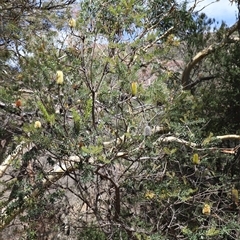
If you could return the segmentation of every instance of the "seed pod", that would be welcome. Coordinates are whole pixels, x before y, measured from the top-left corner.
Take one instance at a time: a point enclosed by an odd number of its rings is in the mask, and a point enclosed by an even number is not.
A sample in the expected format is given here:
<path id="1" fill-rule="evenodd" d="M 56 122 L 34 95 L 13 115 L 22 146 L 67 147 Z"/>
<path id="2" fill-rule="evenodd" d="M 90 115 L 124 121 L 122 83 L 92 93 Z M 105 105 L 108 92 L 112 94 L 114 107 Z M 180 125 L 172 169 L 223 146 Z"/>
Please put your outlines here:
<path id="1" fill-rule="evenodd" d="M 137 94 L 137 89 L 138 85 L 137 87 L 137 82 L 132 82 L 131 86 L 131 90 L 132 96 L 136 96 Z"/>
<path id="2" fill-rule="evenodd" d="M 211 211 L 211 206 L 208 204 L 204 204 L 202 211 L 203 214 L 206 215 L 210 215 Z"/>
<path id="3" fill-rule="evenodd" d="M 193 156 L 192 160 L 193 164 L 198 165 L 200 164 L 200 159 L 198 154 L 196 152 Z"/>
<path id="4" fill-rule="evenodd" d="M 57 84 L 62 85 L 63 83 L 63 72 L 59 70 L 58 72 L 57 70 L 56 82 Z"/>

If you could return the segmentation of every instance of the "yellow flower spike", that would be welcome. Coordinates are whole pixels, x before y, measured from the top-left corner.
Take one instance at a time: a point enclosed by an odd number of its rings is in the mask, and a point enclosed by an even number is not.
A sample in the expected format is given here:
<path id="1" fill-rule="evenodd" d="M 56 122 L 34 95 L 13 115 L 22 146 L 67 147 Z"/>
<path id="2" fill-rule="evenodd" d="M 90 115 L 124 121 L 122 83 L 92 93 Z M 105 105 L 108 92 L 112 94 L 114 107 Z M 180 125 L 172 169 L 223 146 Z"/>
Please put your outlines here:
<path id="1" fill-rule="evenodd" d="M 145 194 L 145 198 L 149 199 L 153 199 L 155 197 L 155 193 L 151 191 L 148 190 Z"/>
<path id="2" fill-rule="evenodd" d="M 206 203 L 206 205 L 205 203 L 202 209 L 202 213 L 205 215 L 210 215 L 211 213 L 211 206 L 210 205 Z"/>
<path id="3" fill-rule="evenodd" d="M 35 121 L 34 126 L 34 128 L 38 129 L 42 127 L 40 126 L 42 126 L 40 121 Z"/>
<path id="4" fill-rule="evenodd" d="M 200 159 L 198 154 L 196 153 L 195 153 L 192 158 L 192 160 L 193 164 L 198 165 L 200 164 Z"/>
<path id="5" fill-rule="evenodd" d="M 173 46 L 178 47 L 180 45 L 180 41 L 176 40 L 175 41 L 174 39 Z"/>
<path id="6" fill-rule="evenodd" d="M 17 75 L 17 80 L 21 81 L 23 79 L 23 75 L 21 73 Z"/>
<path id="7" fill-rule="evenodd" d="M 131 85 L 131 90 L 132 96 L 136 96 L 137 94 L 137 86 L 138 88 L 137 82 L 132 82 Z"/>
<path id="8" fill-rule="evenodd" d="M 236 204 L 238 204 L 239 200 L 238 190 L 234 188 L 232 188 L 232 201 Z"/>
<path id="9" fill-rule="evenodd" d="M 71 18 L 68 23 L 71 28 L 75 28 L 76 26 L 76 20 L 73 18 Z"/>
<path id="10" fill-rule="evenodd" d="M 56 82 L 57 84 L 62 85 L 63 83 L 63 72 L 61 71 L 57 71 Z"/>

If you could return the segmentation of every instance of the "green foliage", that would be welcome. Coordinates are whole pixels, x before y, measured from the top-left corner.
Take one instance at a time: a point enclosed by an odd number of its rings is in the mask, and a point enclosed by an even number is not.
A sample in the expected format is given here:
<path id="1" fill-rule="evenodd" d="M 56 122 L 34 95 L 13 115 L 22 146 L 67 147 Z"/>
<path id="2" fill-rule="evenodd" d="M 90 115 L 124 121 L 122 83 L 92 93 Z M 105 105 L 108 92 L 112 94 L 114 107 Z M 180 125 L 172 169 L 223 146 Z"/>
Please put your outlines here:
<path id="1" fill-rule="evenodd" d="M 42 113 L 46 122 L 51 123 L 49 124 L 53 125 L 55 121 L 55 117 L 54 114 L 49 114 L 46 109 L 44 105 L 39 100 L 38 105 L 39 109 Z"/>
<path id="2" fill-rule="evenodd" d="M 81 119 L 79 113 L 74 109 L 71 110 L 72 112 L 74 124 L 74 132 L 77 136 L 79 134 L 81 127 L 81 122 L 82 124 Z"/>
<path id="3" fill-rule="evenodd" d="M 99 229 L 94 226 L 89 226 L 85 228 L 84 231 L 82 231 L 79 235 L 78 239 L 81 240 L 81 239 L 86 240 L 104 240 L 106 239 L 106 235 L 100 230 L 102 229 Z"/>
<path id="4" fill-rule="evenodd" d="M 234 132 L 238 132 L 239 124 L 238 117 L 239 119 L 239 105 L 240 97 L 238 89 L 239 81 L 239 47 L 239 42 L 230 47 L 227 52 L 223 50 L 216 53 L 214 57 L 218 58 L 219 63 L 221 70 L 219 78 L 216 84 L 218 83 L 218 87 L 214 89 L 215 94 L 215 98 L 210 97 L 210 102 L 212 109 L 217 107 L 219 109 L 214 124 L 216 125 L 212 127 L 216 127 L 223 126 L 222 132 L 232 131 Z M 215 62 L 215 58 L 212 60 Z"/>
<path id="5" fill-rule="evenodd" d="M 155 81 L 154 82 L 149 88 L 147 92 L 147 94 L 150 96 L 147 96 L 150 100 L 153 103 L 157 105 L 163 105 L 167 103 L 169 99 L 170 91 L 167 87 L 166 83 L 164 82 L 162 77 L 160 78 L 159 78 Z"/>

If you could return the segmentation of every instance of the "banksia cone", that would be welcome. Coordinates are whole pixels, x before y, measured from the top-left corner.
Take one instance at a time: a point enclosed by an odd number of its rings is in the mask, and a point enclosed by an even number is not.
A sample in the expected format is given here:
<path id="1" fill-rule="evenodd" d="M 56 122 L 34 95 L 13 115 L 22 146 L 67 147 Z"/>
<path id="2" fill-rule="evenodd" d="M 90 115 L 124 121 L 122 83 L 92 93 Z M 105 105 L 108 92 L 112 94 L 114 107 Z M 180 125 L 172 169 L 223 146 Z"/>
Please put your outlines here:
<path id="1" fill-rule="evenodd" d="M 71 18 L 68 23 L 71 28 L 75 28 L 76 26 L 76 20 L 72 18 Z"/>
<path id="2" fill-rule="evenodd" d="M 153 199 L 155 197 L 155 193 L 151 191 L 148 191 L 145 193 L 145 197 L 148 199 Z"/>
<path id="3" fill-rule="evenodd" d="M 79 141 L 78 145 L 80 149 L 84 146 L 84 142 L 83 141 Z"/>
<path id="4" fill-rule="evenodd" d="M 131 90 L 132 96 L 136 96 L 137 94 L 137 89 L 138 85 L 137 87 L 137 82 L 132 82 L 131 86 Z"/>
<path id="5" fill-rule="evenodd" d="M 44 52 L 45 48 L 45 44 L 43 43 L 41 43 L 38 48 L 39 53 L 40 52 Z"/>
<path id="6" fill-rule="evenodd" d="M 146 125 L 144 129 L 144 136 L 150 136 L 151 134 L 151 127 L 147 125 Z"/>
<path id="7" fill-rule="evenodd" d="M 23 79 L 23 75 L 21 73 L 17 75 L 17 80 L 21 81 Z"/>
<path id="8" fill-rule="evenodd" d="M 198 165 L 200 164 L 200 159 L 198 154 L 196 152 L 193 156 L 192 160 L 193 164 Z"/>
<path id="9" fill-rule="evenodd" d="M 34 128 L 39 129 L 37 128 L 41 128 L 41 122 L 39 121 L 35 121 L 34 126 Z"/>
<path id="10" fill-rule="evenodd" d="M 63 83 L 63 72 L 61 71 L 57 71 L 56 82 L 57 84 L 62 85 Z"/>
<path id="11" fill-rule="evenodd" d="M 234 188 L 232 190 L 232 201 L 236 204 L 238 204 L 239 199 L 238 190 Z"/>
<path id="12" fill-rule="evenodd" d="M 205 215 L 210 215 L 211 211 L 211 206 L 208 204 L 204 204 L 204 206 L 202 210 L 202 213 Z"/>
<path id="13" fill-rule="evenodd" d="M 18 99 L 17 101 L 16 99 L 15 106 L 19 108 L 20 107 L 22 106 L 22 102 L 21 99 Z"/>

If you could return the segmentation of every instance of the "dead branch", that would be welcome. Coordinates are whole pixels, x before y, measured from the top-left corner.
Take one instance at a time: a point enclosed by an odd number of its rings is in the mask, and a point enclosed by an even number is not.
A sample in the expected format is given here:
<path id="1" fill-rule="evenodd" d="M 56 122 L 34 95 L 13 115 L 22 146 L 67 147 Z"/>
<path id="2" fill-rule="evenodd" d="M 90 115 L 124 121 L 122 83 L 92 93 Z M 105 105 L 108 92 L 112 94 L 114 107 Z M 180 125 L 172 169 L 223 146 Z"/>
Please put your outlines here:
<path id="1" fill-rule="evenodd" d="M 13 160 L 17 158 L 20 154 L 22 151 L 24 143 L 23 142 L 19 144 L 14 151 L 14 152 L 7 157 L 0 166 L 0 176 L 1 178 L 9 166 L 11 166 Z"/>
<path id="2" fill-rule="evenodd" d="M 228 29 L 226 34 L 222 41 L 219 43 L 214 43 L 196 54 L 192 59 L 186 66 L 182 74 L 182 84 L 185 90 L 189 90 L 191 86 L 189 80 L 190 78 L 190 74 L 193 68 L 202 60 L 207 56 L 214 52 L 216 50 L 221 48 L 227 44 L 230 36 L 232 34 L 238 29 L 238 22 L 235 23 L 235 24 Z"/>
<path id="3" fill-rule="evenodd" d="M 164 143 L 175 142 L 180 143 L 184 145 L 188 146 L 192 148 L 196 148 L 198 145 L 195 143 L 184 140 L 173 136 L 162 136 L 158 138 L 154 144 L 155 145 L 156 145 L 160 143 Z"/>

